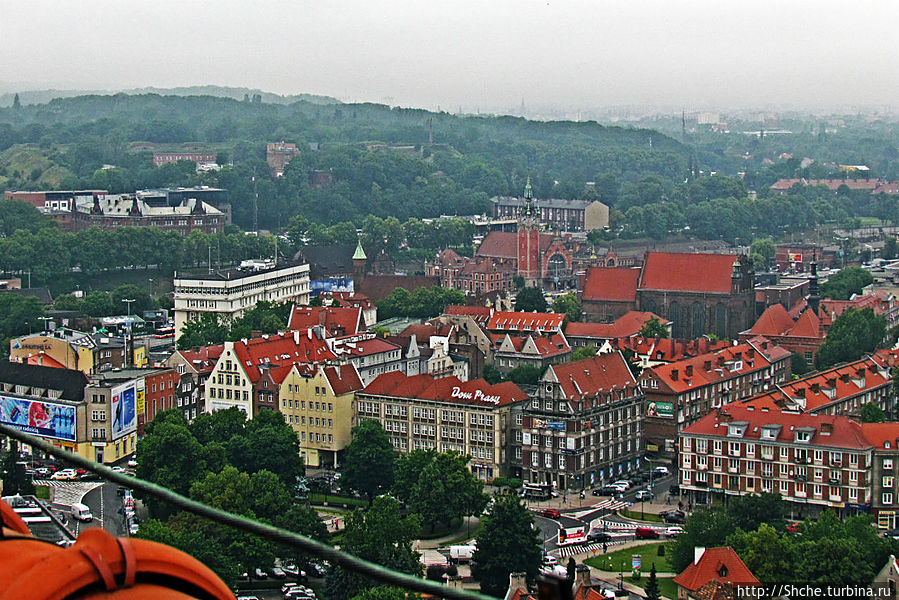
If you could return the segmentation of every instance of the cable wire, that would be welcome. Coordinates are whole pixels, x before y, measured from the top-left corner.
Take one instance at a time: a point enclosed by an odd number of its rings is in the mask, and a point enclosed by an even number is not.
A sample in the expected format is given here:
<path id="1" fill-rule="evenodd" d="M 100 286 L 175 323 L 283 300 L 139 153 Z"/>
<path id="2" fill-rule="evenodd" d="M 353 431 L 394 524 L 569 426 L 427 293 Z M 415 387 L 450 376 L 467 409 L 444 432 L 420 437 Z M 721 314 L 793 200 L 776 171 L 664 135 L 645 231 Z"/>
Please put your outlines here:
<path id="1" fill-rule="evenodd" d="M 303 535 L 259 522 L 198 502 L 159 485 L 115 471 L 108 467 L 66 451 L 36 437 L 0 423 L 0 433 L 22 442 L 53 456 L 97 474 L 102 478 L 142 492 L 192 513 L 266 539 L 302 550 L 328 560 L 348 570 L 383 583 L 409 589 L 434 596 L 456 600 L 498 600 L 493 597 L 460 588 L 452 587 L 404 573 L 397 572 L 377 564 L 365 560 Z"/>

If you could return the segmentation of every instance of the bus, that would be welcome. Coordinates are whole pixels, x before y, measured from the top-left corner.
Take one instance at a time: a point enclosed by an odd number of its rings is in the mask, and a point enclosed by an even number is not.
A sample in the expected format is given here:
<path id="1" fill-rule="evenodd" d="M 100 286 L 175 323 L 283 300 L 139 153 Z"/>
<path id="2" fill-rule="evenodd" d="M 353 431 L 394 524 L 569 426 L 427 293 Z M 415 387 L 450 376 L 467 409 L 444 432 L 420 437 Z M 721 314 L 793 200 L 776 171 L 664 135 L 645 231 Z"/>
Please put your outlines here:
<path id="1" fill-rule="evenodd" d="M 173 338 L 175 333 L 175 329 L 173 325 L 166 324 L 156 328 L 154 332 L 154 337 L 158 339 Z"/>
<path id="2" fill-rule="evenodd" d="M 547 500 L 553 497 L 552 484 L 548 483 L 532 483 L 524 482 L 521 494 L 522 497 L 532 500 Z"/>

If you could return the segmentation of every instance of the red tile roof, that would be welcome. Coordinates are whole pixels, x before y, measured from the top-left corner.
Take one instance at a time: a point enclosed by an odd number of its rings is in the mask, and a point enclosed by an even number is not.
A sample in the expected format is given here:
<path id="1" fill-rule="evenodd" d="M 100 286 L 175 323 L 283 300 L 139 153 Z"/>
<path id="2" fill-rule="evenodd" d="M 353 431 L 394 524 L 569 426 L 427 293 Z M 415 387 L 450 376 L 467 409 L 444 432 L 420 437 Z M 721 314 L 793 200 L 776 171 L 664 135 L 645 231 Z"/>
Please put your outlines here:
<path id="1" fill-rule="evenodd" d="M 501 346 L 506 339 L 510 341 L 514 349 L 514 353 L 525 353 L 529 341 L 533 341 L 533 347 L 539 356 L 543 358 L 564 354 L 572 350 L 566 339 L 561 333 L 552 335 L 551 337 L 539 336 L 515 336 L 508 334 L 491 334 L 489 335 L 494 347 L 494 352 L 502 352 Z"/>
<path id="2" fill-rule="evenodd" d="M 444 310 L 444 314 L 448 315 L 469 316 L 479 324 L 487 324 L 494 311 L 493 307 L 484 306 L 448 305 Z"/>
<path id="3" fill-rule="evenodd" d="M 552 380 L 558 382 L 565 397 L 571 402 L 578 402 L 585 398 L 596 398 L 615 390 L 620 390 L 628 388 L 632 390 L 637 387 L 637 383 L 627 363 L 619 352 L 596 356 L 573 362 L 550 366 L 548 376 Z"/>
<path id="4" fill-rule="evenodd" d="M 861 423 L 862 432 L 866 440 L 876 449 L 894 449 L 899 448 L 899 423 L 895 422 L 887 422 L 883 423 Z"/>
<path id="5" fill-rule="evenodd" d="M 353 335 L 359 332 L 362 325 L 362 309 L 357 307 L 324 307 L 298 306 L 294 305 L 289 318 L 288 330 L 301 331 L 317 326 L 324 327 L 329 336 Z"/>
<path id="6" fill-rule="evenodd" d="M 800 413 L 776 410 L 772 408 L 756 407 L 738 402 L 728 404 L 704 416 L 681 431 L 681 435 L 694 435 L 720 437 L 728 437 L 729 428 L 723 425 L 729 422 L 744 422 L 748 423 L 742 439 L 749 440 L 761 440 L 762 427 L 771 426 L 779 427 L 776 438 L 772 440 L 787 443 L 794 443 L 794 429 L 799 428 L 809 428 L 813 430 L 810 444 L 819 446 L 862 450 L 872 446 L 863 435 L 860 423 L 849 417 L 835 415 Z M 822 432 L 822 425 L 828 425 L 831 430 L 830 434 Z"/>
<path id="7" fill-rule="evenodd" d="M 324 367 L 324 374 L 327 378 L 334 394 L 339 396 L 348 393 L 360 390 L 364 387 L 357 370 L 353 364 L 346 363 L 336 367 Z"/>
<path id="8" fill-rule="evenodd" d="M 863 393 L 869 390 L 890 384 L 890 376 L 887 368 L 876 358 L 867 357 L 853 362 L 847 363 L 795 380 L 779 385 L 777 389 L 745 400 L 743 404 L 753 406 L 770 406 L 786 407 L 797 405 L 806 412 L 813 411 Z"/>
<path id="9" fill-rule="evenodd" d="M 223 350 L 223 345 L 215 345 L 199 348 L 192 348 L 188 350 L 181 350 L 177 351 L 189 365 L 199 373 L 207 373 L 212 371 L 217 361 Z"/>
<path id="10" fill-rule="evenodd" d="M 711 581 L 716 580 L 723 583 L 738 585 L 751 585 L 756 586 L 761 584 L 731 547 L 713 547 L 705 550 L 699 560 L 692 563 L 682 572 L 673 579 L 676 584 L 690 591 L 696 591 Z"/>
<path id="11" fill-rule="evenodd" d="M 730 293 L 732 288 L 732 276 L 734 263 L 738 260 L 738 256 L 733 254 L 679 253 L 649 252 L 643 267 L 638 289 L 645 290 L 691 291 L 714 293 Z"/>
<path id="12" fill-rule="evenodd" d="M 821 324 L 819 319 L 812 310 L 806 310 L 799 318 L 789 334 L 792 337 L 820 338 L 824 337 L 821 331 Z"/>
<path id="13" fill-rule="evenodd" d="M 249 379 L 254 382 L 259 378 L 258 366 L 267 363 L 274 365 L 287 365 L 318 362 L 337 359 L 325 342 L 314 335 L 302 335 L 297 332 L 289 332 L 285 334 L 270 335 L 234 342 L 234 351 Z"/>
<path id="14" fill-rule="evenodd" d="M 662 318 L 652 312 L 628 311 L 611 324 L 570 322 L 567 326 L 565 332 L 567 337 L 581 337 L 603 339 L 618 339 L 636 336 L 645 323 L 653 318 L 658 319 L 663 326 L 671 322 L 666 319 Z"/>
<path id="15" fill-rule="evenodd" d="M 778 336 L 784 335 L 792 329 L 794 325 L 794 321 L 789 315 L 783 305 L 778 303 L 770 306 L 764 311 L 749 331 L 751 335 Z"/>
<path id="16" fill-rule="evenodd" d="M 484 406 L 503 406 L 526 400 L 528 396 L 514 383 L 508 382 L 492 385 L 481 379 L 463 382 L 454 376 L 436 379 L 427 373 L 408 377 L 397 370 L 380 375 L 362 390 L 364 394 L 430 400 L 455 404 L 468 404 Z"/>
<path id="17" fill-rule="evenodd" d="M 641 356 L 647 356 L 651 362 L 674 362 L 682 359 L 720 350 L 729 346 L 729 342 L 725 340 L 712 341 L 705 337 L 694 340 L 685 340 L 666 338 L 650 338 L 635 337 L 616 340 L 612 346 L 622 350 L 626 348 Z"/>
<path id="18" fill-rule="evenodd" d="M 559 331 L 565 318 L 565 314 L 552 313 L 497 311 L 492 316 L 488 322 L 487 329 L 494 331 L 516 331 L 525 332 L 548 331 Z"/>
<path id="19" fill-rule="evenodd" d="M 626 268 L 592 267 L 588 269 L 584 285 L 583 300 L 606 301 L 635 302 L 637 289 L 641 271 L 640 268 Z"/>
<path id="20" fill-rule="evenodd" d="M 518 243 L 518 234 L 513 232 L 490 231 L 484 239 L 476 252 L 476 256 L 513 259 L 517 259 Z M 550 245 L 553 238 L 551 234 L 539 233 L 539 246 L 540 250 L 546 250 Z"/>
<path id="21" fill-rule="evenodd" d="M 371 337 L 371 338 L 359 340 L 339 340 L 334 344 L 334 349 L 338 356 L 343 357 L 352 357 L 367 356 L 400 349 L 399 345 L 379 337 Z"/>
<path id="22" fill-rule="evenodd" d="M 332 292 L 332 299 L 336 301 L 340 307 L 357 307 L 366 310 L 375 308 L 375 306 L 371 299 L 364 295 L 347 292 Z"/>

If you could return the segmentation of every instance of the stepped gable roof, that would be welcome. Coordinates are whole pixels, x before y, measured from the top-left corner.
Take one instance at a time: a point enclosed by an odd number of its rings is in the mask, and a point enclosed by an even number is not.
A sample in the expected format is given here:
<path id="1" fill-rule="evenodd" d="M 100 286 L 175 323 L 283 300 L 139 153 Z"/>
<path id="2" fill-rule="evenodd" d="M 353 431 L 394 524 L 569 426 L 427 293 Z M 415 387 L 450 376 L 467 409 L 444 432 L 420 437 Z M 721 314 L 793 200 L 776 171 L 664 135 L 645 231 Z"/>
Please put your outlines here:
<path id="1" fill-rule="evenodd" d="M 357 307 L 323 307 L 301 306 L 294 305 L 291 310 L 287 328 L 293 331 L 302 331 L 317 326 L 323 327 L 329 336 L 353 335 L 359 332 L 362 326 L 362 309 Z"/>
<path id="2" fill-rule="evenodd" d="M 761 440 L 762 431 L 765 427 L 776 431 L 776 436 L 765 440 L 794 443 L 794 430 L 798 428 L 811 431 L 810 441 L 812 445 L 859 450 L 868 449 L 872 446 L 863 435 L 860 423 L 847 416 L 801 413 L 793 411 L 783 411 L 736 402 L 725 405 L 721 408 L 713 411 L 681 431 L 681 435 L 695 435 L 717 437 L 728 437 L 729 429 L 726 424 L 732 422 L 744 422 L 748 424 L 741 439 L 750 440 Z"/>
<path id="3" fill-rule="evenodd" d="M 412 398 L 457 404 L 467 404 L 491 407 L 504 406 L 525 400 L 529 397 L 516 384 L 509 382 L 491 385 L 483 379 L 479 379 L 463 382 L 454 376 L 436 379 L 428 374 L 408 376 L 397 371 L 380 375 L 363 389 L 363 393 L 401 398 Z"/>
<path id="4" fill-rule="evenodd" d="M 492 231 L 487 234 L 476 252 L 476 256 L 499 258 L 514 259 L 518 259 L 518 236 L 517 232 Z M 539 250 L 544 251 L 549 247 L 553 239 L 553 234 L 540 233 L 538 240 Z"/>
<path id="5" fill-rule="evenodd" d="M 583 337 L 605 339 L 616 339 L 632 337 L 636 336 L 646 322 L 653 318 L 657 318 L 664 327 L 669 321 L 651 312 L 629 311 L 610 324 L 602 323 L 589 323 L 569 322 L 564 333 L 569 337 Z"/>
<path id="6" fill-rule="evenodd" d="M 509 352 L 501 348 L 507 338 L 512 346 L 511 352 L 525 354 L 536 354 L 544 358 L 569 352 L 571 348 L 564 336 L 558 333 L 550 337 L 529 335 L 519 336 L 507 334 L 489 334 L 495 352 Z"/>
<path id="7" fill-rule="evenodd" d="M 349 363 L 336 366 L 323 367 L 323 370 L 335 395 L 341 395 L 361 390 L 364 386 L 354 365 Z"/>
<path id="8" fill-rule="evenodd" d="M 639 268 L 601 267 L 590 267 L 587 272 L 584 285 L 583 300 L 604 301 L 636 302 L 636 296 L 641 270 Z"/>
<path id="9" fill-rule="evenodd" d="M 630 387 L 636 387 L 637 383 L 627 363 L 619 352 L 615 352 L 596 356 L 573 362 L 550 366 L 551 373 L 545 377 L 558 382 L 565 397 L 571 401 L 596 396 L 602 392 L 607 393 L 614 389 L 618 390 Z"/>
<path id="10" fill-rule="evenodd" d="M 560 330 L 565 317 L 563 313 L 549 313 L 502 311 L 496 311 L 489 320 L 487 326 L 488 330 L 530 332 Z"/>
<path id="11" fill-rule="evenodd" d="M 716 293 L 730 293 L 732 288 L 732 276 L 734 264 L 740 258 L 735 254 L 681 253 L 649 252 L 643 266 L 638 289 L 646 290 L 686 291 Z"/>
<path id="12" fill-rule="evenodd" d="M 302 335 L 297 332 L 290 332 L 285 334 L 265 335 L 260 337 L 234 342 L 234 351 L 249 379 L 254 382 L 259 378 L 259 366 L 267 363 L 275 365 L 288 365 L 292 364 L 321 362 L 337 358 L 324 341 L 313 335 Z"/>
<path id="13" fill-rule="evenodd" d="M 0 382 L 34 388 L 60 391 L 59 399 L 71 401 L 82 401 L 84 397 L 84 389 L 89 383 L 88 377 L 81 371 L 70 369 L 61 369 L 53 367 L 27 364 L 14 362 L 0 361 Z"/>
<path id="14" fill-rule="evenodd" d="M 794 327 L 794 322 L 783 305 L 776 303 L 767 308 L 748 332 L 753 335 L 780 336 L 788 333 Z"/>
<path id="15" fill-rule="evenodd" d="M 706 549 L 698 559 L 693 562 L 682 572 L 674 578 L 674 582 L 687 590 L 696 591 L 712 581 L 736 585 L 760 585 L 758 580 L 731 547 L 713 547 Z"/>

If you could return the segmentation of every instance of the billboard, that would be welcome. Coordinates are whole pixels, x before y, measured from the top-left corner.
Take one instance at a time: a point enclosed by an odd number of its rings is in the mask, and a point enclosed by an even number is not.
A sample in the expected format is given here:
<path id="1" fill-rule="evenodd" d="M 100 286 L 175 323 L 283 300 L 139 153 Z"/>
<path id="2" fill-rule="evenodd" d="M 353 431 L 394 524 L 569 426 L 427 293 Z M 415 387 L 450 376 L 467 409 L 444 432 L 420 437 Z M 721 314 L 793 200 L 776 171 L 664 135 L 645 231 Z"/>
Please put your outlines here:
<path id="1" fill-rule="evenodd" d="M 18 398 L 0 395 L 0 422 L 11 426 L 21 431 L 42 437 L 71 441 L 76 441 L 75 414 L 75 407 L 56 403 Z"/>
<path id="2" fill-rule="evenodd" d="M 113 440 L 117 439 L 132 432 L 136 431 L 137 398 L 135 381 L 130 381 L 125 384 L 120 385 L 112 388 L 110 392 L 111 396 L 111 403 L 112 423 L 111 428 Z"/>
<path id="3" fill-rule="evenodd" d="M 789 262 L 800 263 L 802 262 L 802 255 L 801 253 L 797 253 L 789 252 L 788 255 L 788 260 Z"/>
<path id="4" fill-rule="evenodd" d="M 138 415 L 142 415 L 146 413 L 145 406 L 145 398 L 146 390 L 145 379 L 141 378 L 141 379 L 136 380 L 136 411 Z"/>
<path id="5" fill-rule="evenodd" d="M 551 429 L 549 430 L 564 431 L 565 429 L 565 423 L 562 421 L 551 421 L 543 419 L 533 418 L 533 426 L 536 428 Z"/>
<path id="6" fill-rule="evenodd" d="M 652 401 L 648 404 L 646 416 L 650 417 L 673 418 L 673 403 Z"/>
<path id="7" fill-rule="evenodd" d="M 312 280 L 310 283 L 311 297 L 316 297 L 323 292 L 354 292 L 354 281 L 352 277 L 331 277 L 320 280 Z"/>

